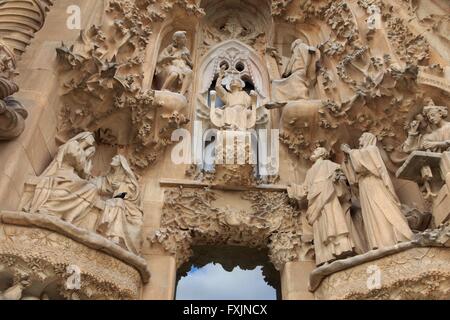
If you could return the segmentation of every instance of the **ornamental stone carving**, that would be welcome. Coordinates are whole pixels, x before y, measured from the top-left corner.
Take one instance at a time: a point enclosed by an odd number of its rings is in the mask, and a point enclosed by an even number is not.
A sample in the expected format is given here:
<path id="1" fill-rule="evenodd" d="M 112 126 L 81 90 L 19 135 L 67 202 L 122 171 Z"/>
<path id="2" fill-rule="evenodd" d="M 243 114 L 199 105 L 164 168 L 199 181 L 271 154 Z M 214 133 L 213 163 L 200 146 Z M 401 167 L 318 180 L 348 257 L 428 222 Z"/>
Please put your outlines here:
<path id="1" fill-rule="evenodd" d="M 302 221 L 290 203 L 286 193 L 280 192 L 248 191 L 241 194 L 239 198 L 240 206 L 250 208 L 246 210 L 234 208 L 223 203 L 221 198 L 227 196 L 222 192 L 206 189 L 181 189 L 169 189 L 165 194 L 165 201 L 162 219 L 161 228 L 149 236 L 150 243 L 159 243 L 170 253 L 176 256 L 177 264 L 179 266 L 188 261 L 192 253 L 190 248 L 194 245 L 236 245 L 254 248 L 269 248 L 269 257 L 279 271 L 287 261 L 308 260 L 314 256 L 311 243 L 303 241 L 302 236 L 307 235 L 303 231 Z"/>
<path id="2" fill-rule="evenodd" d="M 353 238 L 354 234 L 351 233 L 353 224 L 350 212 L 351 202 L 350 191 L 346 184 L 346 179 L 339 165 L 328 160 L 328 151 L 323 148 L 318 148 L 313 153 L 311 160 L 315 163 L 307 173 L 304 184 L 290 188 L 290 196 L 300 201 L 307 199 L 308 203 L 306 216 L 308 223 L 313 227 L 316 264 L 319 265 L 339 259 L 354 255 L 356 246 Z"/>
<path id="3" fill-rule="evenodd" d="M 145 4 L 127 5 L 125 1 L 114 1 L 107 10 L 106 19 L 112 23 L 104 23 L 101 27 L 94 26 L 82 32 L 77 42 L 69 47 L 63 43 L 57 50 L 60 64 L 62 68 L 60 76 L 64 84 L 63 106 L 60 113 L 59 134 L 61 141 L 81 131 L 94 131 L 99 138 L 99 143 L 123 146 L 133 168 L 144 169 L 155 163 L 168 145 L 172 144 L 171 133 L 189 122 L 187 115 L 188 99 L 184 96 L 191 81 L 192 65 L 185 45 L 186 37 L 182 32 L 175 33 L 174 44 L 164 50 L 159 60 L 157 74 L 160 79 L 162 91 L 146 88 L 143 81 L 145 52 L 151 32 L 152 22 L 161 20 L 168 7 L 151 10 L 141 10 Z M 174 89 L 178 82 L 180 88 Z M 114 42 L 113 46 L 109 45 L 110 41 Z M 171 89 L 177 92 L 165 91 Z"/>
<path id="4" fill-rule="evenodd" d="M 16 57 L 8 46 L 4 43 L 0 43 L 0 140 L 10 140 L 19 136 L 25 130 L 25 120 L 28 116 L 28 112 L 19 101 L 11 96 L 20 90 L 18 86 L 14 81 L 14 77 L 17 75 L 16 68 Z"/>
<path id="5" fill-rule="evenodd" d="M 110 171 L 103 177 L 91 177 L 92 159 L 95 153 L 94 138 L 92 133 L 85 132 L 76 136 L 60 147 L 54 160 L 34 184 L 31 180 L 23 201 L 23 210 L 33 215 L 51 216 L 78 227 L 100 234 L 110 241 L 138 255 L 141 247 L 141 230 L 143 222 L 140 188 L 138 181 L 124 156 L 118 155 L 112 159 Z"/>
<path id="6" fill-rule="evenodd" d="M 28 116 L 28 112 L 21 103 L 11 96 L 19 91 L 19 87 L 14 80 L 17 73 L 17 61 L 31 42 L 35 33 L 41 29 L 44 24 L 46 15 L 54 1 L 50 0 L 29 0 L 23 1 L 11 0 L 7 0 L 0 3 L 0 140 L 10 140 L 19 136 L 25 129 L 25 121 Z"/>
<path id="7" fill-rule="evenodd" d="M 421 298 L 449 299 L 447 263 L 448 259 L 450 208 L 450 145 L 448 103 L 450 88 L 449 5 L 443 0 L 388 1 L 384 0 L 109 0 L 102 6 L 79 1 L 81 12 L 96 23 L 78 33 L 66 31 L 59 42 L 54 33 L 44 33 L 25 60 L 24 70 L 33 69 L 24 94 L 31 104 L 48 79 L 38 69 L 45 57 L 47 72 L 57 76 L 58 90 L 44 90 L 45 108 L 39 108 L 28 133 L 14 143 L 0 143 L 0 197 L 13 211 L 0 210 L 0 299 L 157 299 L 174 297 L 176 279 L 193 265 L 207 265 L 207 251 L 214 251 L 213 262 L 224 251 L 238 247 L 259 252 L 258 259 L 266 258 L 264 275 L 276 284 L 279 271 L 282 298 L 340 299 Z M 18 60 L 46 19 L 50 28 L 66 28 L 60 15 L 46 15 L 54 0 L 7 0 L 0 2 L 0 141 L 17 138 L 26 126 L 27 110 L 16 100 Z M 56 61 L 46 53 L 56 43 Z M 382 282 L 377 280 L 377 267 L 383 270 Z M 149 282 L 149 267 L 157 280 Z"/>
<path id="8" fill-rule="evenodd" d="M 102 241 L 100 236 L 86 234 L 78 229 L 56 221 L 52 222 L 53 218 L 44 218 L 29 219 L 29 214 L 12 212 L 0 212 L 0 266 L 2 283 L 9 283 L 9 286 L 0 290 L 0 299 L 13 300 L 59 300 L 63 299 L 72 300 L 138 299 L 142 281 L 148 282 L 149 274 L 145 261 L 135 256 L 127 256 L 126 251 L 118 247 L 105 245 Z"/>

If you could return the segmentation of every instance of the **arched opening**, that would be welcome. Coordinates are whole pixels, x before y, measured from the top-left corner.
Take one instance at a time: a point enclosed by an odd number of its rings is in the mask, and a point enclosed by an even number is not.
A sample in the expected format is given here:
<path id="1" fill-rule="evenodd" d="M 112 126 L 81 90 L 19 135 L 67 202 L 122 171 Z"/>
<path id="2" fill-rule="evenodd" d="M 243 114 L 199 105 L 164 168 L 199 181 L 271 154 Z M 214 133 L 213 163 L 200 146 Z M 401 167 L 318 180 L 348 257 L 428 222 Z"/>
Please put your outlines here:
<path id="1" fill-rule="evenodd" d="M 178 269 L 177 275 L 176 300 L 281 300 L 281 287 L 280 276 L 268 258 L 268 251 L 238 246 L 194 246 L 192 258 Z"/>

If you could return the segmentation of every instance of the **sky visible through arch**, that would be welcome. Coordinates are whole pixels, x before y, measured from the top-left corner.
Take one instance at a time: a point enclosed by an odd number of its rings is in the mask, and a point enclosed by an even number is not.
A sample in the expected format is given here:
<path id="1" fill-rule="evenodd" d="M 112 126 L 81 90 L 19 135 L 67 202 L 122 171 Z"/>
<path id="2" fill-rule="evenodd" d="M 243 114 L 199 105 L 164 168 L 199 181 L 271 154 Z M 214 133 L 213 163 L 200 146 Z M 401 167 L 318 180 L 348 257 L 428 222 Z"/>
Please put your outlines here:
<path id="1" fill-rule="evenodd" d="M 187 276 L 180 279 L 177 288 L 177 300 L 276 300 L 276 290 L 265 282 L 262 272 L 262 267 L 257 267 L 253 270 L 241 270 L 238 266 L 231 272 L 225 271 L 221 265 L 211 263 L 199 269 L 192 267 Z"/>

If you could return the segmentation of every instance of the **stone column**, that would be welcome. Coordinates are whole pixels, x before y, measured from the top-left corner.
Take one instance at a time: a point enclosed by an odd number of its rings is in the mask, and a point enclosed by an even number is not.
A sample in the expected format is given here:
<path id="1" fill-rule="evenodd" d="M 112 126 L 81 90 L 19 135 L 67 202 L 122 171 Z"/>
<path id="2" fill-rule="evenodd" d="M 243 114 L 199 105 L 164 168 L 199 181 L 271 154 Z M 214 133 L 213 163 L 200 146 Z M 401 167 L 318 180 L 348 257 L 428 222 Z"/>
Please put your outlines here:
<path id="1" fill-rule="evenodd" d="M 286 263 L 281 272 L 281 280 L 282 300 L 314 300 L 314 294 L 308 290 L 309 284 L 309 278 L 310 274 L 315 268 L 315 261 L 297 261 Z"/>
<path id="2" fill-rule="evenodd" d="M 146 238 L 161 227 L 161 218 L 163 214 L 164 196 L 164 189 L 160 185 L 160 179 L 179 179 L 184 177 L 185 166 L 174 165 L 171 160 L 171 148 L 168 148 L 161 160 L 156 163 L 154 167 L 148 168 L 143 179 L 143 183 L 145 183 L 144 200 L 144 224 L 143 233 Z M 149 240 L 145 238 L 142 255 L 147 261 L 152 275 L 149 283 L 143 288 L 142 295 L 142 300 L 173 300 L 175 297 L 177 268 L 176 257 L 165 250 L 159 244 L 150 244 Z"/>
<path id="3" fill-rule="evenodd" d="M 43 26 L 45 21 L 46 15 L 50 8 L 53 4 L 54 0 L 5 0 L 0 5 L 0 39 L 13 51 L 16 56 L 20 56 L 24 53 L 26 48 L 34 37 L 34 34 L 40 30 Z"/>

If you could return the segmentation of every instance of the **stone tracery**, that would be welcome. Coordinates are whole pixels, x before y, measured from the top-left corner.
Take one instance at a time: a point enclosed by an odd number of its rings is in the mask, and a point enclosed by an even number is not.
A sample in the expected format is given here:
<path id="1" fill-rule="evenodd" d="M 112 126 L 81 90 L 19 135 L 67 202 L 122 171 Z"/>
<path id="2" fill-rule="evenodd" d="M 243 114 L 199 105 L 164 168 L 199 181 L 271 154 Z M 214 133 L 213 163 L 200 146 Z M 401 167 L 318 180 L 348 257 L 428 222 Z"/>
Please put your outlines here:
<path id="1" fill-rule="evenodd" d="M 415 237 L 424 238 L 436 231 L 424 229 L 438 227 L 448 221 L 449 160 L 447 130 L 449 79 L 448 36 L 445 32 L 449 17 L 436 1 L 427 9 L 421 0 L 391 4 L 384 0 L 334 1 L 214 1 L 146 1 L 112 0 L 104 14 L 104 24 L 86 29 L 74 43 L 63 43 L 57 48 L 58 72 L 64 91 L 59 102 L 58 141 L 71 144 L 73 137 L 84 131 L 92 131 L 97 141 L 118 153 L 122 169 L 97 179 L 110 198 L 95 201 L 96 189 L 90 175 L 92 151 L 88 146 L 81 152 L 67 150 L 69 161 L 60 167 L 75 169 L 67 180 L 78 184 L 72 195 L 83 195 L 88 204 L 85 208 L 72 198 L 61 219 L 102 236 L 89 234 L 107 248 L 101 263 L 112 263 L 127 275 L 110 274 L 106 287 L 97 288 L 102 271 L 96 270 L 86 276 L 95 293 L 59 291 L 51 290 L 51 298 L 135 298 L 146 273 L 139 257 L 140 230 L 145 221 L 146 250 L 158 250 L 175 259 L 178 267 L 188 260 L 194 245 L 238 245 L 267 250 L 271 263 L 283 274 L 291 264 L 315 262 L 326 265 L 313 272 L 312 283 L 318 274 L 325 280 L 313 286 L 317 297 L 360 298 L 407 295 L 394 280 L 379 293 L 360 290 L 343 292 L 335 285 L 347 274 L 360 280 L 364 264 L 376 259 L 392 269 L 391 255 L 398 254 L 407 260 L 431 246 L 431 254 L 447 255 L 447 245 L 439 246 L 424 240 L 423 248 L 417 249 Z M 10 96 L 19 89 L 12 79 L 17 68 L 13 52 L 21 53 L 32 36 L 42 25 L 51 1 L 29 0 L 41 20 L 24 39 L 3 38 L 2 49 L 0 125 L 7 121 L 7 131 L 0 126 L 0 139 L 11 139 L 22 133 L 27 111 Z M 212 152 L 214 163 L 193 166 L 190 181 L 177 173 L 186 172 L 170 163 L 171 133 L 180 128 L 191 129 L 190 120 L 201 122 L 204 128 L 218 130 L 215 140 L 201 145 L 201 154 Z M 0 289 L 3 295 L 21 291 L 21 297 L 48 298 L 48 291 L 31 288 L 26 277 L 45 282 L 23 260 L 36 259 L 0 251 L 0 265 L 16 264 L 21 267 L 9 272 L 14 279 Z M 253 130 L 279 128 L 282 154 L 280 175 L 262 178 L 259 154 Z M 296 196 L 288 185 L 301 183 L 315 167 L 307 160 L 317 147 L 326 148 L 336 166 L 321 176 L 308 179 Z M 75 230 L 59 222 L 52 224 L 51 237 L 62 239 L 73 248 L 95 256 L 92 242 L 73 239 Z M 317 200 L 314 184 L 339 181 L 343 183 L 343 194 L 320 200 L 320 220 L 308 219 Z M 20 228 L 11 222 L 14 212 L 2 219 L 0 237 L 24 229 L 31 243 L 34 228 L 40 237 L 46 232 L 17 213 Z M 55 191 L 45 201 L 25 202 L 28 213 L 56 213 L 60 199 Z M 173 44 L 162 43 L 173 35 L 163 22 L 168 19 L 180 19 L 177 26 L 189 21 L 189 32 L 174 29 Z M 350 235 L 358 238 L 359 246 L 354 243 L 323 254 L 331 238 L 335 246 L 344 244 L 334 239 Z M 44 174 L 39 182 L 32 178 L 26 186 L 25 196 L 44 190 L 48 177 Z M 409 274 L 424 280 L 431 276 L 426 271 L 404 268 L 401 281 L 414 283 Z M 239 149 L 244 150 L 244 163 L 230 165 L 220 161 Z M 53 268 L 54 261 L 35 262 L 48 266 L 46 277 L 63 277 L 63 270 Z M 141 193 L 147 206 L 141 205 L 138 179 L 133 171 L 138 172 L 147 186 Z M 366 179 L 377 185 L 377 195 L 369 196 Z M 371 139 L 370 145 L 357 146 L 357 138 L 362 135 Z M 342 230 L 327 228 L 337 215 Z M 364 225 L 366 230 L 355 235 L 353 223 Z M 445 287 L 447 273 L 440 273 L 438 285 Z M 81 223 L 78 218 L 94 211 L 94 215 Z M 178 177 L 169 183 L 161 182 L 165 176 Z M 349 169 L 335 177 L 338 166 Z M 226 134 L 232 135 L 232 145 L 226 145 Z M 351 252 L 364 255 L 344 259 Z M 384 204 L 382 216 L 375 208 Z M 115 179 L 128 180 L 121 187 Z M 375 231 L 382 224 L 383 236 Z M 0 37 L 4 34 L 0 16 Z M 44 205 L 50 198 L 56 205 Z M 10 0 L 0 10 L 7 11 Z"/>

